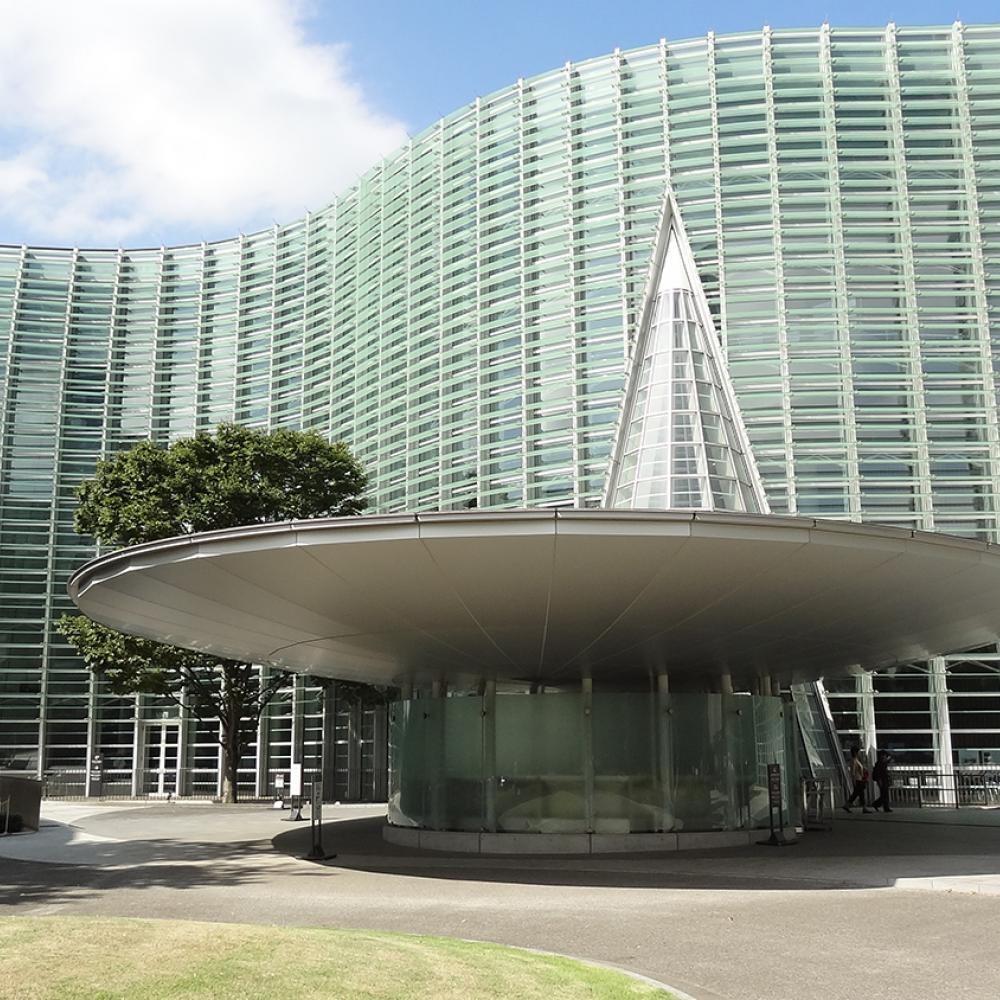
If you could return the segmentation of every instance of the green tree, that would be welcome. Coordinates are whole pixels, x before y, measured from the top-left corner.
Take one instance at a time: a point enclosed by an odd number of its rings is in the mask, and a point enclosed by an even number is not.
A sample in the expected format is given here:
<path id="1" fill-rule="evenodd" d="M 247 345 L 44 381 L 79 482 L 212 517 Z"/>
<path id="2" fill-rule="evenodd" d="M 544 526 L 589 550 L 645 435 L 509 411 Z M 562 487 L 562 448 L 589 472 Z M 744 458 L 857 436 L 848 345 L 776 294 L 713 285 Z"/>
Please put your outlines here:
<path id="1" fill-rule="evenodd" d="M 79 533 L 92 536 L 103 546 L 126 546 L 186 534 L 260 523 L 357 514 L 367 507 L 362 494 L 368 479 L 344 443 L 330 443 L 316 432 L 280 430 L 269 433 L 224 423 L 212 434 L 202 434 L 162 447 L 146 440 L 98 465 L 94 477 L 80 485 L 73 525 Z"/>
<path id="2" fill-rule="evenodd" d="M 166 447 L 145 441 L 99 464 L 93 478 L 80 485 L 74 523 L 77 532 L 91 536 L 102 546 L 119 547 L 204 531 L 261 523 L 358 514 L 367 506 L 362 494 L 368 479 L 344 443 L 330 443 L 317 433 L 283 430 L 268 433 L 224 423 L 215 432 L 177 441 Z M 281 672 L 263 684 L 252 664 L 195 652 L 124 634 L 79 615 L 63 616 L 59 630 L 78 651 L 91 670 L 102 675 L 116 694 L 149 693 L 182 702 L 200 719 L 218 720 L 224 763 L 223 801 L 237 801 L 236 772 L 261 713 L 289 676 Z"/>

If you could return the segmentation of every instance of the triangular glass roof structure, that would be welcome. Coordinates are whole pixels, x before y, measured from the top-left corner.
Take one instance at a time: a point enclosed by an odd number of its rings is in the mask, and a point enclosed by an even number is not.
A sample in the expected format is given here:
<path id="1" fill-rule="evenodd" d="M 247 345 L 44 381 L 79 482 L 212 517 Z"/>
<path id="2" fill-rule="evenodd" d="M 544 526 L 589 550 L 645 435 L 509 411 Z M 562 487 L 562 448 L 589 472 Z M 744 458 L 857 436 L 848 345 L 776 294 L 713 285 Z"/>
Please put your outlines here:
<path id="1" fill-rule="evenodd" d="M 767 514 L 768 506 L 721 351 L 720 344 L 673 196 L 668 193 L 664 204 L 638 334 L 634 344 L 627 388 L 620 417 L 604 505 L 613 508 L 713 510 Z"/>

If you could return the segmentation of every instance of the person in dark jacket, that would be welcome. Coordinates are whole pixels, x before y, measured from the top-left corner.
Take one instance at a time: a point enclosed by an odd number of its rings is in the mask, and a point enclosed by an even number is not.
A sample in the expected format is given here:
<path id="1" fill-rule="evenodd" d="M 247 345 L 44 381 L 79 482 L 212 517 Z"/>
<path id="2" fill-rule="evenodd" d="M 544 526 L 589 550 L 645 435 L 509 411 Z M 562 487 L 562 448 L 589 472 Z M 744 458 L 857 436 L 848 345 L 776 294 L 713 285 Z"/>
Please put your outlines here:
<path id="1" fill-rule="evenodd" d="M 890 802 L 890 788 L 889 765 L 892 756 L 885 750 L 880 750 L 872 772 L 872 777 L 879 790 L 879 797 L 873 804 L 873 808 L 877 811 L 880 807 L 886 812 L 892 812 Z"/>

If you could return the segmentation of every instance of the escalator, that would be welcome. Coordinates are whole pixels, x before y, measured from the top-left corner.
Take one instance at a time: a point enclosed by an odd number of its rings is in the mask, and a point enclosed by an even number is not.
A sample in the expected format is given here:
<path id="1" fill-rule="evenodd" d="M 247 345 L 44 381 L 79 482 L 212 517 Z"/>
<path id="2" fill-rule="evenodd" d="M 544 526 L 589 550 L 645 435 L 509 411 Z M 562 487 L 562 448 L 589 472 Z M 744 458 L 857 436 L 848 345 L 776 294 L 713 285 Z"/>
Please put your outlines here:
<path id="1" fill-rule="evenodd" d="M 791 686 L 791 696 L 797 719 L 800 738 L 800 776 L 804 779 L 819 779 L 828 781 L 835 793 L 840 792 L 842 796 L 851 786 L 847 766 L 833 722 L 822 681 L 815 681 Z"/>

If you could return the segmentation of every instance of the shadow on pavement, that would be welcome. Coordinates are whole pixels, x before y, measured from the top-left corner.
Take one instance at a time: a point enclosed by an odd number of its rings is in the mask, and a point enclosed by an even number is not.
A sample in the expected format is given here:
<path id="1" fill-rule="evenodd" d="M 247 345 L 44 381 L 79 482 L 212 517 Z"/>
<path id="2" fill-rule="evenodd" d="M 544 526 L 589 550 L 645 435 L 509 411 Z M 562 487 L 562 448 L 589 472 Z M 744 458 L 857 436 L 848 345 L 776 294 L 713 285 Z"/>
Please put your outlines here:
<path id="1" fill-rule="evenodd" d="M 219 842 L 182 841 L 171 839 L 146 839 L 141 841 L 100 844 L 88 843 L 86 859 L 75 860 L 71 851 L 62 861 L 41 861 L 0 856 L 0 914 L 17 912 L 17 908 L 76 902 L 119 888 L 135 890 L 164 888 L 182 890 L 210 887 L 235 887 L 268 883 L 274 876 L 275 852 L 268 840 Z M 285 878 L 315 877 L 315 870 L 305 866 L 286 866 L 280 869 Z"/>
<path id="2" fill-rule="evenodd" d="M 876 816 L 839 821 L 831 832 L 809 832 L 794 846 L 782 849 L 760 846 L 658 853 L 599 855 L 476 855 L 418 850 L 390 844 L 382 839 L 383 818 L 368 818 L 323 824 L 324 848 L 338 856 L 316 866 L 426 878 L 518 884 L 697 889 L 776 890 L 856 889 L 892 886 L 901 881 L 961 877 L 996 878 L 1000 887 L 1000 831 L 986 827 L 934 826 L 903 822 L 879 823 Z M 271 842 L 278 851 L 304 859 L 310 847 L 310 829 L 297 827 L 276 835 Z"/>

